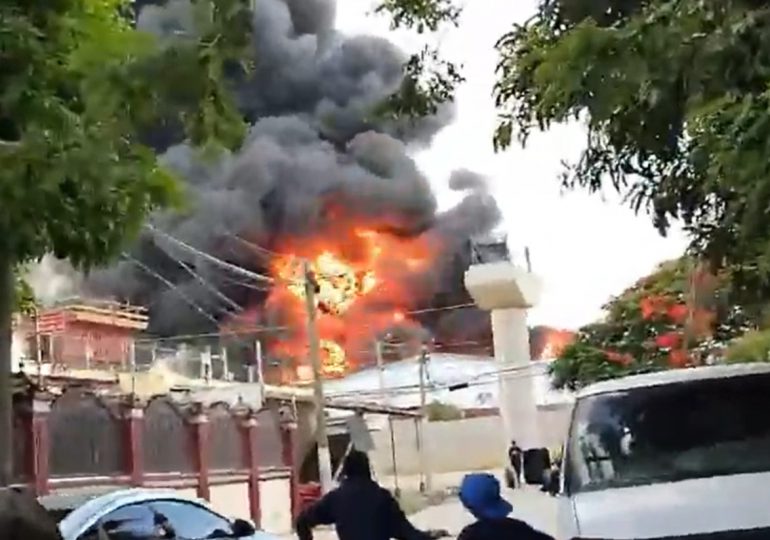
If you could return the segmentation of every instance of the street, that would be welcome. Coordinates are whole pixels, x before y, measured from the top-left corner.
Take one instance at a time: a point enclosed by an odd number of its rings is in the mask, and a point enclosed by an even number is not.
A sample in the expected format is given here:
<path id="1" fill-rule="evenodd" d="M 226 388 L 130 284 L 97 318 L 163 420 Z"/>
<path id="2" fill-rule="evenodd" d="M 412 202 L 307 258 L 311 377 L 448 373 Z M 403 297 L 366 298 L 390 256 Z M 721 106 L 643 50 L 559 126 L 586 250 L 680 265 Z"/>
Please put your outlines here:
<path id="1" fill-rule="evenodd" d="M 514 507 L 512 517 L 526 521 L 536 528 L 553 535 L 556 531 L 556 508 L 555 499 L 541 493 L 535 488 L 525 488 L 521 490 L 507 490 L 504 494 Z M 462 506 L 457 498 L 453 498 L 442 504 L 431 507 L 409 517 L 412 523 L 420 529 L 446 529 L 454 536 L 458 535 L 464 526 L 472 522 L 473 518 Z M 336 540 L 336 536 L 333 531 L 319 529 L 314 534 L 315 540 Z M 293 535 L 287 535 L 283 537 L 287 540 L 292 539 Z"/>

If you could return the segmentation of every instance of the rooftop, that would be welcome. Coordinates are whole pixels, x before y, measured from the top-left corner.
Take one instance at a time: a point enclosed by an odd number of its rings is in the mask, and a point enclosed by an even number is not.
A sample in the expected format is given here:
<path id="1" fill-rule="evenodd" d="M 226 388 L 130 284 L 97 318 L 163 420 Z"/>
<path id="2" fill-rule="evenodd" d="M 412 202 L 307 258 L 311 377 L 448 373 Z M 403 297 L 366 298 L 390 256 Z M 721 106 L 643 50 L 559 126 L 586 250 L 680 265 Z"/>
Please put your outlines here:
<path id="1" fill-rule="evenodd" d="M 123 327 L 138 330 L 146 330 L 149 319 L 146 308 L 109 301 L 103 301 L 91 299 L 72 298 L 61 302 L 48 309 L 42 310 L 39 316 L 40 320 L 40 331 L 44 333 L 59 327 L 62 323 L 62 314 L 66 313 L 69 320 L 112 326 Z"/>
<path id="2" fill-rule="evenodd" d="M 692 381 L 745 376 L 759 374 L 770 374 L 770 363 L 747 363 L 743 364 L 735 364 L 678 369 L 674 369 L 652 373 L 630 376 L 596 383 L 589 386 L 579 392 L 577 398 L 622 391 L 638 388 L 688 382 Z"/>

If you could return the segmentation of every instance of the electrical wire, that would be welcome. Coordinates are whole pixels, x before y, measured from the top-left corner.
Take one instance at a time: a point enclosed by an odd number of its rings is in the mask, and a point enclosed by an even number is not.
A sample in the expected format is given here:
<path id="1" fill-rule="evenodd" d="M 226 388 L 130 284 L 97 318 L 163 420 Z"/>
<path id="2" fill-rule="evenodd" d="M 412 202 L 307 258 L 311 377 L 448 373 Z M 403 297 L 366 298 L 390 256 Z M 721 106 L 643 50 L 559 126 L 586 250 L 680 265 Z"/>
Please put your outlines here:
<path id="1" fill-rule="evenodd" d="M 155 235 L 162 237 L 173 244 L 201 257 L 216 265 L 247 278 L 271 284 L 275 282 L 273 278 L 247 270 L 236 265 L 227 262 L 195 248 L 184 242 L 148 224 L 144 227 Z"/>
<path id="2" fill-rule="evenodd" d="M 248 335 L 289 330 L 292 328 L 285 326 L 256 326 L 252 328 L 246 328 L 238 330 L 231 330 L 216 332 L 191 334 L 162 337 L 139 339 L 135 340 L 135 343 L 150 343 L 157 342 L 180 341 L 202 338 Z"/>
<path id="3" fill-rule="evenodd" d="M 176 293 L 189 305 L 210 321 L 217 325 L 220 323 L 216 318 L 188 296 L 182 290 L 169 280 L 137 259 L 123 251 L 122 256 L 130 262 L 136 265 L 151 276 L 160 281 Z"/>
<path id="4" fill-rule="evenodd" d="M 493 370 L 479 374 L 465 381 L 459 381 L 450 383 L 436 384 L 426 386 L 427 390 L 432 392 L 444 390 L 452 391 L 462 389 L 478 386 L 483 386 L 494 384 L 494 381 L 483 381 L 478 379 L 503 375 L 514 374 L 514 376 L 509 376 L 505 379 L 519 379 L 534 378 L 541 375 L 540 373 L 518 373 L 524 371 L 529 370 L 531 366 L 527 366 L 515 366 L 498 370 Z M 344 397 L 374 395 L 372 396 L 381 395 L 381 389 L 365 389 L 353 390 L 342 392 L 327 392 L 327 397 Z M 402 385 L 385 388 L 385 392 L 389 395 L 399 395 L 410 394 L 419 389 L 420 385 L 416 383 Z"/>
<path id="5" fill-rule="evenodd" d="M 227 236 L 235 240 L 242 245 L 252 251 L 271 258 L 275 257 L 288 258 L 292 256 L 279 253 L 269 249 L 250 241 L 244 239 L 238 235 L 232 232 L 228 232 Z"/>
<path id="6" fill-rule="evenodd" d="M 474 303 L 465 303 L 435 308 L 429 308 L 409 311 L 405 312 L 405 315 L 415 315 L 427 313 L 446 311 L 450 311 L 460 309 L 465 309 L 475 307 L 479 307 Z"/>
<path id="7" fill-rule="evenodd" d="M 242 312 L 243 308 L 238 304 L 211 284 L 191 268 L 189 266 L 186 262 L 181 260 L 176 257 L 166 248 L 159 246 L 160 248 L 166 255 L 168 257 L 179 265 L 197 281 L 203 285 L 206 289 L 226 304 L 232 309 L 238 313 Z"/>

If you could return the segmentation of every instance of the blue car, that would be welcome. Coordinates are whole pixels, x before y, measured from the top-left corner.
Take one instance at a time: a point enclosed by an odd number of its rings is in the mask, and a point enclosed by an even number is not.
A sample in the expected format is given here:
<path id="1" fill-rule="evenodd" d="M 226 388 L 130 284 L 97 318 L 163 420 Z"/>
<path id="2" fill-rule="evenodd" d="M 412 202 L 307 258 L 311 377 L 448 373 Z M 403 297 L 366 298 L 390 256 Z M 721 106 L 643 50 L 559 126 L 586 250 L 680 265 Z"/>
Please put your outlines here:
<path id="1" fill-rule="evenodd" d="M 250 540 L 279 540 L 275 536 L 256 530 L 250 522 L 239 519 L 230 519 L 213 510 L 205 501 L 186 497 L 172 490 L 132 489 L 124 489 L 99 493 L 89 492 L 77 494 L 57 494 L 41 497 L 40 502 L 57 521 L 64 540 L 212 540 L 227 539 Z"/>

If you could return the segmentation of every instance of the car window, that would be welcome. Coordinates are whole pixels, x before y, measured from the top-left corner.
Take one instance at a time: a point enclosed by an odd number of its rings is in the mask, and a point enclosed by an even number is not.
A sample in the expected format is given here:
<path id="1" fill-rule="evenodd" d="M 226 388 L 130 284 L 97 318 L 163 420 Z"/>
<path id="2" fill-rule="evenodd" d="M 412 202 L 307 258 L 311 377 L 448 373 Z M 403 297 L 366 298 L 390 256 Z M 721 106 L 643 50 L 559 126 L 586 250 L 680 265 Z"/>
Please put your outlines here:
<path id="1" fill-rule="evenodd" d="M 173 529 L 176 537 L 181 540 L 198 540 L 228 538 L 232 538 L 232 526 L 228 520 L 196 504 L 179 501 L 161 500 L 149 502 L 152 512 L 165 517 Z"/>
<path id="2" fill-rule="evenodd" d="M 149 507 L 142 504 L 131 504 L 119 508 L 105 515 L 94 526 L 78 537 L 78 540 L 100 540 L 98 528 L 100 524 L 110 540 L 148 540 L 154 538 L 155 527 L 152 513 Z"/>

